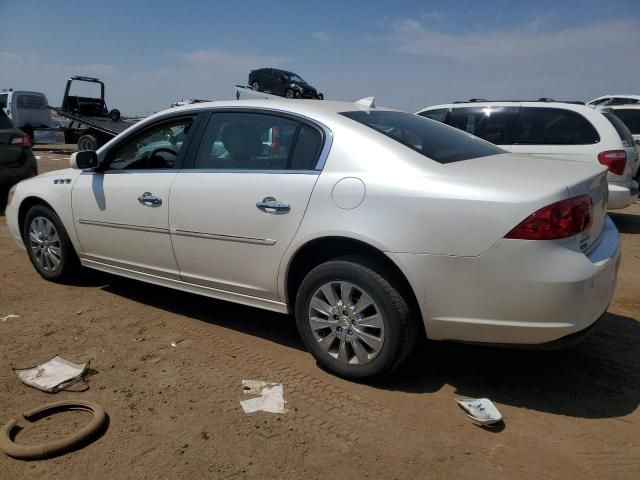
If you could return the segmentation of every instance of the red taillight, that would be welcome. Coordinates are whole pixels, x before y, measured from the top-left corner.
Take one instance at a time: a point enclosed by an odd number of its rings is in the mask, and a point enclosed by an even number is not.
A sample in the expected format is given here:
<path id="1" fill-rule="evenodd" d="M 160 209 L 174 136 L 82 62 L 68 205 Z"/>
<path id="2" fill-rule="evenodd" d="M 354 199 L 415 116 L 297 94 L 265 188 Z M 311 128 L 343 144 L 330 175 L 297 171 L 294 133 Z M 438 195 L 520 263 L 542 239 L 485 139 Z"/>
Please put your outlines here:
<path id="1" fill-rule="evenodd" d="M 14 145 L 18 145 L 19 144 L 24 148 L 29 148 L 32 146 L 30 138 L 27 134 L 22 134 L 11 137 L 10 144 Z"/>
<path id="2" fill-rule="evenodd" d="M 619 175 L 623 175 L 625 170 L 627 160 L 627 156 L 625 150 L 611 150 L 609 151 L 603 151 L 598 154 L 598 161 L 603 165 L 607 166 L 610 172 Z"/>
<path id="3" fill-rule="evenodd" d="M 586 194 L 552 204 L 539 210 L 527 218 L 504 237 L 504 238 L 530 240 L 548 240 L 565 238 L 579 234 L 590 227 L 593 220 L 593 206 L 591 198 Z"/>

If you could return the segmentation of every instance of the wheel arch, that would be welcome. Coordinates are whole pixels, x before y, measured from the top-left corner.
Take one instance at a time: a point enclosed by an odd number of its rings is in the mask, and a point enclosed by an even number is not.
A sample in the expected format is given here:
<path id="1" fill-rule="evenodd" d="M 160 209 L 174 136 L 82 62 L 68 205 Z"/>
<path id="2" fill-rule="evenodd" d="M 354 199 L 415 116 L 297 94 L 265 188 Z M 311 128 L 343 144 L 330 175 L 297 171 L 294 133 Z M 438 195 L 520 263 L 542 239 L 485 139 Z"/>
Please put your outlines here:
<path id="1" fill-rule="evenodd" d="M 298 247 L 289 259 L 284 274 L 285 301 L 289 306 L 294 305 L 297 292 L 300 284 L 305 276 L 316 266 L 329 260 L 347 255 L 355 255 L 365 257 L 379 267 L 386 273 L 392 276 L 391 280 L 407 295 L 406 299 L 419 324 L 424 328 L 423 316 L 415 292 L 403 270 L 391 258 L 378 248 L 365 241 L 345 236 L 325 236 L 309 240 Z"/>
<path id="2" fill-rule="evenodd" d="M 24 223 L 27 213 L 33 206 L 40 205 L 44 206 L 50 209 L 55 212 L 55 210 L 52 205 L 40 197 L 33 195 L 27 197 L 22 200 L 19 206 L 18 213 L 18 223 L 20 230 L 21 236 L 25 235 L 24 234 Z"/>

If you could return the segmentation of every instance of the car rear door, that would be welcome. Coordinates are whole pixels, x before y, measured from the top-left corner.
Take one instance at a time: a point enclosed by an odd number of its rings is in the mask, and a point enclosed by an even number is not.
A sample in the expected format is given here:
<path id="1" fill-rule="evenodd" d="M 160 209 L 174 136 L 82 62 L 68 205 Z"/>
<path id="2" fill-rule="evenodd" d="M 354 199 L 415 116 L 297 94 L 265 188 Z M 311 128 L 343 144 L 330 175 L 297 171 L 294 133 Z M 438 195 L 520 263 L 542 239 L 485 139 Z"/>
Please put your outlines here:
<path id="1" fill-rule="evenodd" d="M 324 130 L 304 120 L 266 111 L 240 111 L 234 110 L 212 112 L 191 167 L 179 172 L 171 189 L 169 219 L 171 235 L 175 254 L 183 281 L 227 292 L 275 301 L 282 299 L 276 286 L 279 264 L 302 219 L 319 173 L 316 167 L 327 135 Z"/>

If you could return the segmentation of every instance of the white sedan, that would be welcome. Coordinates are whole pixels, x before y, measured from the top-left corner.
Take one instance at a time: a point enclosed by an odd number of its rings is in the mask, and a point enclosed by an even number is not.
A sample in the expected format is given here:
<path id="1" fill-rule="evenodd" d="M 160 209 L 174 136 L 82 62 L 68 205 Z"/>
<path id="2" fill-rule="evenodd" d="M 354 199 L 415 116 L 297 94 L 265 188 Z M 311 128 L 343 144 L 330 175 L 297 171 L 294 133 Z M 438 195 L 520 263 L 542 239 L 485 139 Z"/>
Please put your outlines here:
<path id="1" fill-rule="evenodd" d="M 281 99 L 201 103 L 163 111 L 135 125 L 95 152 L 79 152 L 71 157 L 71 167 L 21 182 L 11 192 L 6 217 L 15 240 L 25 247 L 34 266 L 43 278 L 59 282 L 77 273 L 80 265 L 164 286 L 283 313 L 294 313 L 302 340 L 321 366 L 341 376 L 360 379 L 387 375 L 405 359 L 420 334 L 432 339 L 501 344 L 566 344 L 588 331 L 607 309 L 613 295 L 620 256 L 618 231 L 607 216 L 606 167 L 512 154 L 464 132 L 426 118 L 363 104 Z"/>

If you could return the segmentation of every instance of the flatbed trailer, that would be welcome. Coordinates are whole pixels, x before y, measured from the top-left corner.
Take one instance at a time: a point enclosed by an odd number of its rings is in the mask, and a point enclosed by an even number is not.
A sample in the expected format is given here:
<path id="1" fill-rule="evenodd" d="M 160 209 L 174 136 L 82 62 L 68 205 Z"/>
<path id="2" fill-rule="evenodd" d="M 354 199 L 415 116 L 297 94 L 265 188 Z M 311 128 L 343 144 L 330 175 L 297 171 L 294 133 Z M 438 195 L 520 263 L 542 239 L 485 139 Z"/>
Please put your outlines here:
<path id="1" fill-rule="evenodd" d="M 71 121 L 68 127 L 64 128 L 65 143 L 77 143 L 79 150 L 96 150 L 102 145 L 121 133 L 135 123 L 121 118 L 120 113 L 116 108 L 108 112 L 105 101 L 105 87 L 103 82 L 96 78 L 80 76 L 73 76 L 68 79 L 61 107 L 47 107 L 62 117 Z M 69 94 L 71 86 L 74 81 L 88 82 L 99 84 L 101 92 L 100 97 L 89 97 L 73 96 Z"/>

